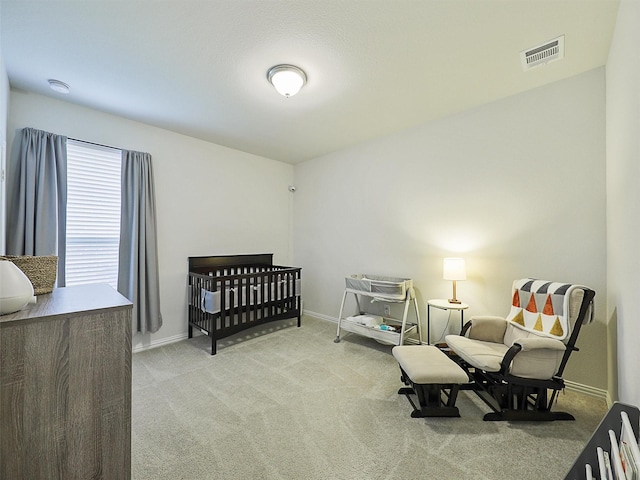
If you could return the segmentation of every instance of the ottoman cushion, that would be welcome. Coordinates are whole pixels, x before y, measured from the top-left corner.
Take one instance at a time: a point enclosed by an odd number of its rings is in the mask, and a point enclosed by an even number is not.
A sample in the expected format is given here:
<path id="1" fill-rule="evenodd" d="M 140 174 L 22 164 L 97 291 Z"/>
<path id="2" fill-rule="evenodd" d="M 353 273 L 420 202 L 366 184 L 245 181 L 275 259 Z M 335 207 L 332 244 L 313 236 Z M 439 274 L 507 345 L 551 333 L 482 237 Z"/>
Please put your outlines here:
<path id="1" fill-rule="evenodd" d="M 403 345 L 393 347 L 392 352 L 402 369 L 414 384 L 463 384 L 469 382 L 468 376 L 463 369 L 459 366 L 437 347 L 428 345 L 413 346 L 409 345 Z"/>

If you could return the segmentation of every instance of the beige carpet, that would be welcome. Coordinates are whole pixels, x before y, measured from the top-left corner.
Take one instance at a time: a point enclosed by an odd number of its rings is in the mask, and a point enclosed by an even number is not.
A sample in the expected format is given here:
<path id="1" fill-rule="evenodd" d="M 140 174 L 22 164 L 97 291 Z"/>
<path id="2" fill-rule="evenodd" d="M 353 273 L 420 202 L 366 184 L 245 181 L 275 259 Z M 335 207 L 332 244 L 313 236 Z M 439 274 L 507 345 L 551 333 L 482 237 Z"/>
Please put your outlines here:
<path id="1" fill-rule="evenodd" d="M 556 410 L 568 411 L 577 417 L 573 422 L 532 423 L 482 422 L 482 415 L 489 410 L 474 394 L 462 391 L 457 401 L 462 418 L 411 419 L 411 408 L 405 397 L 396 393 L 401 386 L 397 365 L 388 346 L 348 333 L 339 344 L 334 343 L 335 324 L 305 316 L 301 329 L 291 321 L 278 322 L 219 343 L 217 356 L 209 356 L 209 339 L 203 336 L 135 354 L 133 358 L 132 471 L 135 480 L 170 479 L 324 479 L 472 479 L 477 480 L 524 479 L 562 479 L 606 412 L 605 401 L 576 393 L 561 394 Z"/>

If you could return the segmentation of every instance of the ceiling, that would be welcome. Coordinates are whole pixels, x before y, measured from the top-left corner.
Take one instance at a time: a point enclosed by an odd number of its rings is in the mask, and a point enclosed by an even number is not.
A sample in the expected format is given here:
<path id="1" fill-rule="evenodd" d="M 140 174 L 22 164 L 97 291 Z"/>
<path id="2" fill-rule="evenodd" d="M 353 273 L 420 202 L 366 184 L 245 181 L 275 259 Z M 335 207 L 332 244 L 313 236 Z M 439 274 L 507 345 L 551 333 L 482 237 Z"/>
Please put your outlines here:
<path id="1" fill-rule="evenodd" d="M 12 88 L 43 94 L 240 150 L 289 163 L 296 163 L 587 71 L 605 64 L 617 14 L 618 0 L 103 0 L 65 1 L 1 0 L 1 48 Z M 305 70 L 309 81 L 296 96 L 287 99 L 279 95 L 266 79 L 266 72 L 273 64 L 291 63 Z M 565 34 L 565 59 L 524 72 L 518 53 L 548 41 Z M 70 85 L 70 94 L 65 96 L 49 90 L 48 78 L 58 79 Z"/>

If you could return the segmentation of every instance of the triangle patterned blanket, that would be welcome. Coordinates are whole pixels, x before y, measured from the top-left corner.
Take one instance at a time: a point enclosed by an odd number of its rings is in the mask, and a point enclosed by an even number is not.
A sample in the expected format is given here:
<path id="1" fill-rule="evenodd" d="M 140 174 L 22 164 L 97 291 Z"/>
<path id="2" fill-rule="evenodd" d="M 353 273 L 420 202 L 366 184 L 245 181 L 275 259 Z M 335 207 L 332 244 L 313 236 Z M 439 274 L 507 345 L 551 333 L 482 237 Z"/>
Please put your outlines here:
<path id="1" fill-rule="evenodd" d="M 570 334 L 569 315 L 569 304 L 570 292 L 578 286 L 574 285 L 526 278 L 514 282 L 511 310 L 507 318 L 508 321 L 512 321 L 516 327 L 547 337 L 563 340 Z"/>

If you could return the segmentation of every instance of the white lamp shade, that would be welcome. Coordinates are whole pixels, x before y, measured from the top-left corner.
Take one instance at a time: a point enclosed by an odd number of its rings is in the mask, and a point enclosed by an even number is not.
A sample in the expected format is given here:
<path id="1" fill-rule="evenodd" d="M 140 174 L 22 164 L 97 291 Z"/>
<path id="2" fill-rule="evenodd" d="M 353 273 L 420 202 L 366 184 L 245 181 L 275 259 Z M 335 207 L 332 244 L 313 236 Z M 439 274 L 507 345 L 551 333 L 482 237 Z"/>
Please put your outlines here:
<path id="1" fill-rule="evenodd" d="M 465 260 L 462 258 L 444 258 L 443 265 L 443 280 L 466 280 L 466 271 Z"/>
<path id="2" fill-rule="evenodd" d="M 300 69 L 291 65 L 279 65 L 270 69 L 267 75 L 269 80 L 280 94 L 286 97 L 289 97 L 297 94 L 306 81 L 306 74 Z"/>
<path id="3" fill-rule="evenodd" d="M 33 285 L 26 275 L 13 263 L 9 261 L 3 260 L 0 263 L 0 314 L 2 315 L 18 311 L 30 303 L 35 303 L 36 299 L 34 295 Z"/>

